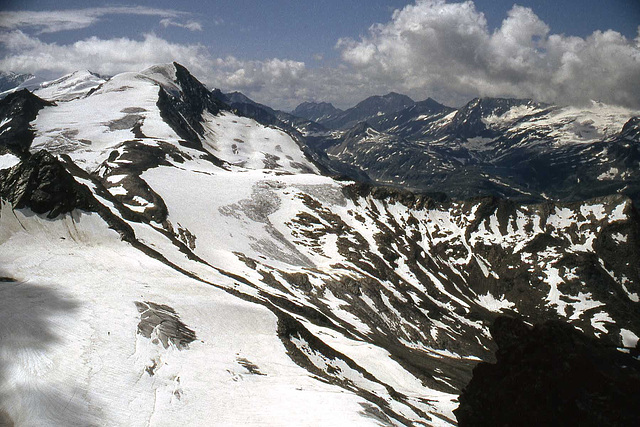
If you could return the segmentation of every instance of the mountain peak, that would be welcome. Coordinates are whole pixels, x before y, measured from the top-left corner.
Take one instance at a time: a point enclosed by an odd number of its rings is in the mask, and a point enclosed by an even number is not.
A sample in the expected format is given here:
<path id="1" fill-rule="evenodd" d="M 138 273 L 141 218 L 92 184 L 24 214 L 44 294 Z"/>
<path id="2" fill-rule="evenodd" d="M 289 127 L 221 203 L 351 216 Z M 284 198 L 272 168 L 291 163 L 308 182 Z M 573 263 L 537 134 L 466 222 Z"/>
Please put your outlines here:
<path id="1" fill-rule="evenodd" d="M 396 111 L 414 104 L 415 103 L 410 97 L 394 92 L 390 92 L 385 95 L 376 95 L 369 97 L 357 104 L 354 108 L 367 108 L 377 106 L 386 110 L 386 112 Z"/>
<path id="2" fill-rule="evenodd" d="M 475 98 L 468 103 L 457 112 L 451 123 L 451 128 L 458 136 L 466 138 L 478 136 L 488 137 L 494 132 L 487 128 L 487 122 L 488 118 L 492 118 L 501 117 L 511 110 L 517 107 L 524 107 L 521 114 L 529 114 L 532 110 L 543 106 L 529 99 L 507 98 L 484 97 L 486 98 Z"/>
<path id="3" fill-rule="evenodd" d="M 257 103 L 242 93 L 238 91 L 228 93 L 224 94 L 224 95 L 229 103 L 245 103 L 255 105 L 257 105 Z"/>
<path id="4" fill-rule="evenodd" d="M 410 102 L 414 102 L 409 96 L 392 91 L 382 96 L 382 98 L 389 99 L 396 99 L 409 100 Z"/>
<path id="5" fill-rule="evenodd" d="M 415 103 L 415 106 L 420 108 L 421 111 L 437 111 L 450 110 L 451 108 L 444 105 L 430 97 L 426 99 Z"/>
<path id="6" fill-rule="evenodd" d="M 372 96 L 360 102 L 355 106 L 321 123 L 332 129 L 346 129 L 360 122 L 404 109 L 415 104 L 413 100 L 407 96 L 393 92 L 383 95 L 378 95 Z"/>
<path id="7" fill-rule="evenodd" d="M 169 93 L 176 96 L 181 92 L 179 87 L 177 85 L 177 63 L 168 63 L 164 64 L 158 64 L 147 68 L 139 73 L 155 81 L 159 84 Z"/>
<path id="8" fill-rule="evenodd" d="M 87 95 L 93 90 L 107 81 L 108 79 L 94 72 L 87 70 L 78 70 L 54 80 L 42 83 L 32 91 L 41 98 L 52 101 L 67 101 L 83 97 Z"/>
<path id="9" fill-rule="evenodd" d="M 328 102 L 303 102 L 296 107 L 291 113 L 295 116 L 300 117 L 320 123 L 326 122 L 327 121 L 342 113 L 342 110 L 338 109 Z"/>

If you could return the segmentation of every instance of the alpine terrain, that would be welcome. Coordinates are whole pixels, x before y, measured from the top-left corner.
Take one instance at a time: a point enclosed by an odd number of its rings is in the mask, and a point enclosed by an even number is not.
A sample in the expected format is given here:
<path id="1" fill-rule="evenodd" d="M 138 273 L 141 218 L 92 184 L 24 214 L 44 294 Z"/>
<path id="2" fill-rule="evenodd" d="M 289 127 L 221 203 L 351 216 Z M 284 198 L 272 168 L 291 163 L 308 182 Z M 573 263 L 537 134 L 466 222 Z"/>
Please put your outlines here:
<path id="1" fill-rule="evenodd" d="M 640 119 L 637 112 L 595 103 L 589 108 L 559 107 L 521 100 L 478 99 L 457 110 L 430 100 L 418 102 L 397 94 L 371 98 L 344 112 L 328 104 L 302 104 L 291 115 L 259 104 L 241 94 L 210 91 L 178 63 L 105 77 L 83 70 L 29 90 L 14 90 L 0 101 L 0 424 L 22 426 L 318 425 L 451 426 L 508 419 L 483 410 L 498 407 L 507 390 L 530 390 L 541 406 L 549 394 L 531 370 L 539 364 L 570 382 L 587 372 L 607 380 L 585 383 L 589 393 L 577 397 L 579 420 L 606 421 L 609 394 L 597 384 L 625 384 L 618 405 L 638 400 L 640 375 L 637 347 L 640 334 L 640 218 L 635 206 L 640 196 Z M 548 355 L 575 348 L 576 364 L 594 355 L 587 369 L 570 370 Z M 620 416 L 620 425 L 638 420 L 633 408 Z M 519 386 L 497 382 L 511 371 Z"/>
<path id="2" fill-rule="evenodd" d="M 628 195 L 637 204 L 640 200 L 640 112 L 595 102 L 587 107 L 563 107 L 538 103 L 530 100 L 490 98 L 475 99 L 457 110 L 440 104 L 430 98 L 394 112 L 380 110 L 362 116 L 356 124 L 334 127 L 335 121 L 321 121 L 328 130 L 310 136 L 308 145 L 316 157 L 334 171 L 379 185 L 387 185 L 420 191 L 442 192 L 452 197 L 464 199 L 480 195 L 493 195 L 527 203 L 549 200 L 576 201 L 618 193 Z"/>

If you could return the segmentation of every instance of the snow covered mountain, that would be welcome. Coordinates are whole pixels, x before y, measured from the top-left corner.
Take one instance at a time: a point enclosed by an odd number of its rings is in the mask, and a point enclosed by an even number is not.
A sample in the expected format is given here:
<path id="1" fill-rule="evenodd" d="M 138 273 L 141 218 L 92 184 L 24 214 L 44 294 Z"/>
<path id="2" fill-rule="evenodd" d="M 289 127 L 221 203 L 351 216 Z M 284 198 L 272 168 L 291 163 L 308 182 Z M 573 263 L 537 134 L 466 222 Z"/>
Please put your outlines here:
<path id="1" fill-rule="evenodd" d="M 183 67 L 175 63 L 113 76 L 78 97 L 64 97 L 53 103 L 23 91 L 0 101 L 0 121 L 21 135 L 19 144 L 0 140 L 0 422 L 29 425 L 456 425 L 457 398 L 479 361 L 493 361 L 496 347 L 488 327 L 499 314 L 517 315 L 532 323 L 559 318 L 627 352 L 637 345 L 640 332 L 640 220 L 631 200 L 620 194 L 582 202 L 523 205 L 494 198 L 447 202 L 418 194 L 334 179 L 303 151 L 305 141 L 285 128 L 261 124 L 207 89 Z M 351 132 L 350 138 L 383 138 L 373 128 L 363 126 Z M 451 122 L 450 113 L 434 105 L 421 105 L 435 110 Z M 623 135 L 636 135 L 632 125 Z"/>
<path id="2" fill-rule="evenodd" d="M 546 200 L 575 201 L 617 193 L 625 194 L 640 202 L 640 142 L 638 125 L 640 112 L 594 102 L 586 108 L 562 107 L 541 104 L 528 100 L 487 98 L 474 100 L 459 110 L 443 106 L 432 100 L 416 104 L 402 111 L 381 115 L 343 131 L 312 135 L 307 139 L 308 147 L 314 151 L 314 157 L 334 172 L 360 179 L 367 179 L 372 183 L 412 189 L 416 191 L 442 192 L 459 200 L 482 195 L 504 197 L 525 202 L 538 202 Z"/>
<path id="3" fill-rule="evenodd" d="M 90 91 L 95 89 L 107 81 L 104 77 L 86 70 L 82 70 L 71 73 L 53 81 L 41 83 L 38 89 L 33 90 L 34 94 L 45 100 L 54 101 L 67 101 L 86 96 Z"/>
<path id="4" fill-rule="evenodd" d="M 35 76 L 31 74 L 21 74 L 10 72 L 6 72 L 0 71 L 0 93 L 14 89 L 21 85 L 27 81 L 33 79 Z"/>
<path id="5" fill-rule="evenodd" d="M 14 73 L 4 73 L 0 74 L 0 87 L 5 87 L 0 92 L 0 99 L 11 94 L 26 89 L 32 92 L 42 99 L 50 101 L 66 101 L 85 96 L 93 89 L 97 88 L 101 84 L 105 82 L 107 78 L 87 70 L 80 70 L 50 81 L 37 76 L 21 74 L 16 76 Z M 15 76 L 11 79 L 5 79 L 5 76 Z M 7 83 L 3 86 L 3 82 Z"/>

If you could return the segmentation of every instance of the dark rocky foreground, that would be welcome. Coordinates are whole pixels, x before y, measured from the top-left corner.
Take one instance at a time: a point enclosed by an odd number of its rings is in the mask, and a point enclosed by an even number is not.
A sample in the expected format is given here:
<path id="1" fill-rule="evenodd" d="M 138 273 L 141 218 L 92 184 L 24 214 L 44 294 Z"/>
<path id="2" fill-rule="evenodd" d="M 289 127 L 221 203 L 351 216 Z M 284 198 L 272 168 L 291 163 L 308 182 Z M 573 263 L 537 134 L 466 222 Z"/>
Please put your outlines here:
<path id="1" fill-rule="evenodd" d="M 520 320 L 499 316 L 491 327 L 491 333 L 499 348 L 496 354 L 497 360 L 496 364 L 480 363 L 474 370 L 472 379 L 459 398 L 460 406 L 455 412 L 460 426 L 625 426 L 640 425 L 640 362 L 637 358 L 638 348 L 621 350 L 603 340 L 595 340 L 585 335 L 569 324 L 559 321 L 548 321 L 530 328 Z"/>

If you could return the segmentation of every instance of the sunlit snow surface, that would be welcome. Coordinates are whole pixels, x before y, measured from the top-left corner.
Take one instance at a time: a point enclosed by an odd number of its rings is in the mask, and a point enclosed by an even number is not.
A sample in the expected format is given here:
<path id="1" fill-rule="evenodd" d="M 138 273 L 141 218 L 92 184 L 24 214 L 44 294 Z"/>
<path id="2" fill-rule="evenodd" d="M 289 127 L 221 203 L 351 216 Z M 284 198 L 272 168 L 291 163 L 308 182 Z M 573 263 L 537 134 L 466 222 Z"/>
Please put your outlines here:
<path id="1" fill-rule="evenodd" d="M 520 309 L 517 293 L 473 291 L 469 282 L 475 273 L 488 280 L 499 280 L 498 268 L 529 269 L 537 275 L 536 291 L 553 312 L 631 344 L 638 336 L 616 325 L 615 315 L 561 262 L 564 256 L 592 256 L 600 226 L 626 222 L 630 210 L 624 198 L 577 207 L 520 207 L 508 215 L 480 217 L 480 203 L 459 203 L 415 209 L 397 201 L 344 195 L 351 184 L 322 176 L 287 133 L 226 111 L 202 114 L 201 149 L 182 145 L 179 136 L 162 118 L 157 104 L 160 87 L 178 97 L 182 91 L 172 66 L 156 66 L 139 73 L 126 73 L 113 77 L 85 96 L 42 109 L 33 124 L 36 134 L 32 149 L 64 154 L 97 180 L 76 177 L 111 214 L 126 220 L 147 252 L 156 251 L 156 260 L 125 242 L 95 213 L 72 212 L 52 220 L 3 204 L 0 214 L 0 411 L 21 425 L 452 425 L 461 380 L 457 375 L 490 354 L 491 339 L 486 324 L 469 315 L 480 310 L 488 316 Z M 137 332 L 141 316 L 135 303 L 165 305 L 197 336 L 186 348 L 162 345 L 162 327 L 155 327 L 148 338 Z M 631 303 L 638 299 L 628 278 L 598 262 Z M 518 262 L 512 266 L 497 265 L 483 248 L 493 246 L 512 253 Z M 537 251 L 527 249 L 545 234 L 564 244 Z M 286 334 L 281 328 L 285 317 L 300 323 L 299 330 Z M 167 218 L 144 216 L 164 203 Z M 616 245 L 627 245 L 628 236 L 619 232 L 611 237 Z M 141 170 L 134 167 L 140 160 L 149 164 Z M 10 168 L 16 162 L 8 157 L 3 164 Z M 145 156 L 160 149 L 161 158 Z"/>
<path id="2" fill-rule="evenodd" d="M 147 134 L 158 140 L 177 140 L 179 136 L 161 119 L 157 104 L 159 87 L 158 83 L 141 74 L 135 73 L 124 73 L 116 76 L 103 85 L 90 96 L 43 109 L 33 124 L 36 131 L 36 137 L 32 145 L 32 150 L 45 149 L 54 154 L 69 154 L 76 163 L 88 171 L 92 171 L 105 160 L 109 153 L 121 143 L 135 138 L 132 129 L 135 124 L 140 123 L 142 133 Z"/>
<path id="3" fill-rule="evenodd" d="M 17 425 L 254 425 L 370 425 L 367 419 L 359 415 L 367 401 L 350 392 L 314 379 L 290 359 L 276 333 L 276 319 L 270 311 L 184 276 L 127 245 L 94 214 L 74 214 L 52 221 L 4 207 L 0 218 L 1 272 L 15 280 L 0 283 L 0 353 L 2 380 L 0 391 L 2 406 Z M 151 301 L 173 307 L 184 322 L 196 332 L 197 340 L 181 351 L 173 346 L 165 349 L 136 334 L 139 316 L 133 301 Z M 238 360 L 250 360 L 264 375 L 251 374 Z"/>
<path id="4" fill-rule="evenodd" d="M 522 130 L 532 133 L 543 133 L 554 140 L 556 145 L 580 142 L 588 142 L 606 137 L 620 131 L 625 123 L 632 117 L 637 115 L 638 111 L 593 101 L 588 107 L 573 107 L 551 108 L 543 106 L 523 105 L 513 107 L 500 116 L 492 115 L 482 120 L 489 128 L 500 128 L 513 127 L 511 132 L 517 133 Z"/>
<path id="5" fill-rule="evenodd" d="M 41 83 L 39 88 L 32 91 L 40 98 L 51 101 L 67 101 L 84 97 L 91 91 L 106 81 L 106 79 L 86 70 L 81 71 L 77 71 L 53 81 Z"/>
<path id="6" fill-rule="evenodd" d="M 12 154 L 8 153 L 0 155 L 0 170 L 2 169 L 6 169 L 12 167 L 16 165 L 20 162 L 20 159 L 16 156 Z"/>

